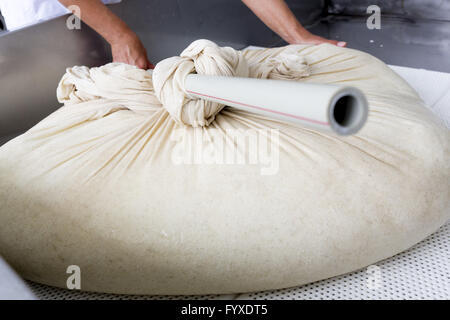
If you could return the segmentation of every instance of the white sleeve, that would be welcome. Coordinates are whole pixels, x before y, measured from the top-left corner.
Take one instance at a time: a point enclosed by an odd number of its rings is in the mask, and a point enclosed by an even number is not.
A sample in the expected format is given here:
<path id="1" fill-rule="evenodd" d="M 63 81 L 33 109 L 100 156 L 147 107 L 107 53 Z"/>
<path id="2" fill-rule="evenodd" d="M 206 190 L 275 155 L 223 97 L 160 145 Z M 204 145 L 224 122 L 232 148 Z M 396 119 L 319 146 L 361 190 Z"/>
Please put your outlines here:
<path id="1" fill-rule="evenodd" d="M 12 31 L 44 21 L 55 18 L 70 12 L 57 0 L 23 0 L 19 1 L 15 0 L 0 0 L 0 11 L 3 15 L 7 30 Z M 118 3 L 122 0 L 102 0 L 106 4 Z"/>

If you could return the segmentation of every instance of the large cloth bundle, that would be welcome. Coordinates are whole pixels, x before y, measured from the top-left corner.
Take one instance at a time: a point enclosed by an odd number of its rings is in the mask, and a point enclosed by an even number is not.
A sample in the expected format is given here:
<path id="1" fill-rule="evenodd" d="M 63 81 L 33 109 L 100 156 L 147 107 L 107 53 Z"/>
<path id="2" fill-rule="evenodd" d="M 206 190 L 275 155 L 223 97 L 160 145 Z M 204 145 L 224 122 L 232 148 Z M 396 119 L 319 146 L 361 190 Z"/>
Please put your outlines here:
<path id="1" fill-rule="evenodd" d="M 57 92 L 62 107 L 28 131 L 0 148 L 0 253 L 27 279 L 65 288 L 68 266 L 75 265 L 81 268 L 81 289 L 104 292 L 143 294 L 197 294 L 243 292 L 295 286 L 349 272 L 369 265 L 407 249 L 433 232 L 450 218 L 450 133 L 425 106 L 414 90 L 382 62 L 363 52 L 324 44 L 318 46 L 298 45 L 272 49 L 245 51 L 221 48 L 204 39 L 193 43 L 178 57 L 163 60 L 152 74 L 125 64 L 108 64 L 99 68 L 70 67 L 60 82 Z M 338 137 L 209 102 L 192 99 L 184 92 L 184 78 L 191 72 L 232 76 L 242 76 L 355 86 L 366 94 L 370 110 L 367 124 L 356 136 Z"/>

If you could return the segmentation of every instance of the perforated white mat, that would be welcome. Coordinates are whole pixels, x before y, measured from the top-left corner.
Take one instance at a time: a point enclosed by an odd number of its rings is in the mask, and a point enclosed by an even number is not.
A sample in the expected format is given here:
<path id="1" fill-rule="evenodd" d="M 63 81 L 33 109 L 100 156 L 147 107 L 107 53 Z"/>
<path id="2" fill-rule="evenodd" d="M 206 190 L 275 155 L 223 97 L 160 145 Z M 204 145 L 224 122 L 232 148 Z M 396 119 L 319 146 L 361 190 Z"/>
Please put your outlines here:
<path id="1" fill-rule="evenodd" d="M 232 295 L 184 296 L 135 296 L 92 293 L 66 290 L 29 282 L 31 288 L 38 298 L 45 299 L 450 299 L 450 221 L 435 233 L 409 250 L 364 269 L 345 275 L 294 288 L 272 291 Z M 410 83 L 412 87 L 416 89 L 427 104 L 443 121 L 450 129 L 450 74 L 411 68 L 393 66 L 392 68 Z"/>

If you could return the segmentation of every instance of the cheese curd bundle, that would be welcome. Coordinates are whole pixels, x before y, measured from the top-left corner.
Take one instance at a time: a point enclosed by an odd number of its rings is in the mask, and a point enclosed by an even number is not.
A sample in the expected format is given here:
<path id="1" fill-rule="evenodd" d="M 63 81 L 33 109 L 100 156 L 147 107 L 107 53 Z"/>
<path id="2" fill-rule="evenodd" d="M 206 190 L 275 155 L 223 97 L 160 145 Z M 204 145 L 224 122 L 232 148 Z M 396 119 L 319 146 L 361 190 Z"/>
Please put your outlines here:
<path id="1" fill-rule="evenodd" d="M 246 292 L 291 287 L 357 270 L 405 250 L 437 230 L 450 216 L 450 133 L 425 106 L 415 91 L 381 61 L 361 51 L 327 45 L 296 45 L 271 49 L 243 51 L 219 47 L 206 39 L 191 44 L 179 57 L 169 58 L 158 65 L 153 75 L 129 65 L 114 63 L 95 68 L 79 67 L 68 68 L 58 87 L 58 99 L 64 105 L 27 132 L 0 147 L 0 252 L 26 279 L 66 288 L 68 266 L 75 265 L 81 269 L 81 290 L 134 294 L 201 294 Z M 202 100 L 191 99 L 184 91 L 184 78 L 193 71 L 202 74 L 235 76 L 350 85 L 362 90 L 368 99 L 370 112 L 366 126 L 355 136 L 338 137 Z"/>

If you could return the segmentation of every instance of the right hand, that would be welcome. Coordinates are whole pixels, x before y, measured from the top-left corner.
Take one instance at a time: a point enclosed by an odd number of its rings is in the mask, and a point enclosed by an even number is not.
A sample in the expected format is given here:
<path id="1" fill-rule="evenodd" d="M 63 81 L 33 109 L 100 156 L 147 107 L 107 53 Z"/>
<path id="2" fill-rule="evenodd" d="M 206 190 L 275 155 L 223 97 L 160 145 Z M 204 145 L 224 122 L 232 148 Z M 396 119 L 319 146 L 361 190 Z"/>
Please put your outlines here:
<path id="1" fill-rule="evenodd" d="M 294 40 L 295 41 L 290 41 L 290 44 L 313 44 L 317 45 L 318 44 L 327 43 L 341 47 L 346 47 L 347 43 L 342 41 L 332 40 L 317 36 L 304 29 L 301 35 Z"/>
<path id="2" fill-rule="evenodd" d="M 111 43 L 111 48 L 112 52 L 113 62 L 120 62 L 136 66 L 140 68 L 145 70 L 154 68 L 154 66 L 148 59 L 146 50 L 142 43 L 136 34 L 130 34 L 124 35 L 117 40 Z"/>

